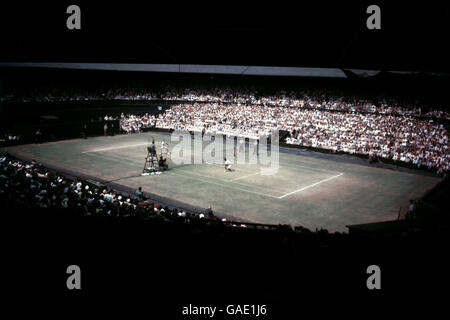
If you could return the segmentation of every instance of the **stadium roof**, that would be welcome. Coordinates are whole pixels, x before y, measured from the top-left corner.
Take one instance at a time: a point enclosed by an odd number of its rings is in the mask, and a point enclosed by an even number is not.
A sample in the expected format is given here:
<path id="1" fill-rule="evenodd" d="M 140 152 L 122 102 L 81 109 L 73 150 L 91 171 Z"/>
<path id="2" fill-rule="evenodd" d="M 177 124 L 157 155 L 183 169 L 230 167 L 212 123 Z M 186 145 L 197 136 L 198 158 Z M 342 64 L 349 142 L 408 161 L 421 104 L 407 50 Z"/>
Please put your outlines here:
<path id="1" fill-rule="evenodd" d="M 43 62 L 0 62 L 0 67 L 17 67 L 40 68 L 74 69 L 97 70 L 122 71 L 157 72 L 190 73 L 232 74 L 237 75 L 250 75 L 273 76 L 289 76 L 312 77 L 323 77 L 346 78 L 345 74 L 342 70 L 335 68 L 313 68 L 291 67 L 246 66 L 226 65 L 210 65 L 188 64 L 151 64 L 99 63 L 77 63 Z"/>
<path id="2" fill-rule="evenodd" d="M 262 66 L 217 65 L 185 64 L 153 64 L 119 63 L 79 63 L 57 62 L 0 62 L 0 67 L 13 68 L 43 68 L 56 69 L 89 70 L 118 71 L 145 72 L 182 73 L 218 74 L 241 75 L 264 76 L 314 77 L 333 78 L 354 78 L 352 77 L 364 78 L 376 76 L 380 74 L 381 70 L 346 69 L 332 68 L 296 67 Z M 396 74 L 422 74 L 438 76 L 447 76 L 450 74 L 431 72 L 426 73 L 410 71 L 387 71 L 387 73 Z"/>

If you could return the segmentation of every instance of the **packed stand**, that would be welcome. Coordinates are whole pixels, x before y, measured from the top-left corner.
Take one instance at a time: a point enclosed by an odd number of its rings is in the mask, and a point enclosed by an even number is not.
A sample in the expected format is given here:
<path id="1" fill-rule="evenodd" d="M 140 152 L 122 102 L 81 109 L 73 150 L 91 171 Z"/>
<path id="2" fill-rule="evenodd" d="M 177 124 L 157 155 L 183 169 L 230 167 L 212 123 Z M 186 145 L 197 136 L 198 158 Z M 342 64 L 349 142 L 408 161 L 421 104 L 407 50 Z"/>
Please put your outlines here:
<path id="1" fill-rule="evenodd" d="M 362 96 L 350 95 L 338 90 L 303 89 L 286 91 L 278 90 L 272 93 L 265 93 L 254 90 L 239 88 L 220 88 L 196 89 L 168 87 L 157 90 L 151 90 L 137 86 L 135 87 L 91 90 L 73 89 L 54 89 L 48 93 L 38 91 L 16 94 L 14 99 L 25 102 L 30 101 L 78 101 L 101 100 L 154 100 L 196 102 L 247 104 L 245 105 L 296 107 L 300 108 L 349 112 L 373 113 L 435 118 L 450 120 L 450 113 L 446 112 L 441 106 L 422 106 L 415 102 L 405 102 L 395 98 L 375 97 L 369 99 Z"/>
<path id="2" fill-rule="evenodd" d="M 187 103 L 174 105 L 163 113 L 157 116 L 147 114 L 142 116 L 134 115 L 121 116 L 121 121 L 122 130 L 129 133 L 138 132 L 144 127 L 153 127 L 173 130 L 200 131 L 213 135 L 217 134 L 239 136 L 254 139 L 270 135 L 271 130 L 281 130 L 288 131 L 290 135 L 285 142 L 292 145 L 297 145 L 353 154 L 359 154 L 412 164 L 420 168 L 436 169 L 439 174 L 448 172 L 450 162 L 448 132 L 447 128 L 442 124 L 429 119 L 420 119 L 409 116 L 398 116 L 356 112 L 346 113 L 321 110 L 281 107 L 259 106 L 251 106 L 243 104 L 205 103 Z"/>
<path id="3" fill-rule="evenodd" d="M 160 218 L 167 221 L 178 221 L 189 222 L 205 218 L 216 219 L 211 210 L 198 214 L 188 212 L 182 209 L 173 209 L 156 204 L 145 197 L 141 189 L 137 189 L 135 197 L 127 196 L 113 190 L 100 189 L 94 185 L 81 180 L 73 181 L 67 179 L 61 175 L 55 174 L 47 170 L 36 162 L 26 163 L 6 155 L 0 157 L 0 196 L 19 208 L 29 208 L 74 209 L 87 216 L 103 216 L 117 218 L 138 217 L 146 219 L 155 218 Z"/>

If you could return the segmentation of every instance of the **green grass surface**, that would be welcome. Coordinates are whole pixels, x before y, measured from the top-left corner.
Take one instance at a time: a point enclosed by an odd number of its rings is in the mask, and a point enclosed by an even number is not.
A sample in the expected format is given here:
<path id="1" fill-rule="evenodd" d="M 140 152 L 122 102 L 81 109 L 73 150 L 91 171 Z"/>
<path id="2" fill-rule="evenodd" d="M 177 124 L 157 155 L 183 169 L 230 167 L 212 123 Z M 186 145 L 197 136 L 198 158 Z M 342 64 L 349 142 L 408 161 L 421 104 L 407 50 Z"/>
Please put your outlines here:
<path id="1" fill-rule="evenodd" d="M 409 199 L 414 199 L 421 196 L 438 182 L 439 178 L 416 174 L 366 166 L 324 158 L 292 154 L 281 152 L 279 158 L 280 167 L 275 175 L 260 175 L 260 164 L 234 164 L 232 173 L 226 173 L 220 164 L 208 164 L 174 165 L 169 162 L 170 170 L 159 175 L 141 176 L 149 137 L 153 137 L 158 145 L 162 138 L 170 143 L 170 136 L 153 133 L 139 134 L 92 138 L 85 140 L 78 139 L 47 143 L 38 145 L 25 145 L 5 148 L 12 154 L 38 160 L 44 163 L 118 183 L 131 188 L 142 186 L 144 191 L 192 205 L 205 208 L 211 204 L 214 211 L 253 222 L 281 224 L 301 225 L 311 229 L 323 227 L 331 231 L 346 231 L 345 225 L 365 223 L 396 219 L 400 207 L 406 207 Z"/>

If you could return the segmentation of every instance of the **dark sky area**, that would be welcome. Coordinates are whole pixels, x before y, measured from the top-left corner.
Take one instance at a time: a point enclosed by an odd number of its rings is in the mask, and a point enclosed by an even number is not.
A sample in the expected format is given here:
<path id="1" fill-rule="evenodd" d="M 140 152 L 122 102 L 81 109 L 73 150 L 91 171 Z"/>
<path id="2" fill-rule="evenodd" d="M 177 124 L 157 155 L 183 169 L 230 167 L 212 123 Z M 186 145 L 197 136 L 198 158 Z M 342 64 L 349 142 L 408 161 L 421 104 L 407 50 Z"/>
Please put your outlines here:
<path id="1" fill-rule="evenodd" d="M 62 1 L 52 5 L 37 1 L 31 2 L 16 1 L 0 4 L 0 36 L 1 42 L 0 61 L 128 62 L 133 63 L 181 63 L 328 67 L 386 70 L 404 70 L 450 72 L 449 30 L 450 4 L 445 2 L 365 2 L 353 3 L 341 1 L 328 2 L 320 1 L 299 1 L 295 4 L 278 1 L 267 4 L 263 2 L 246 3 L 242 1 L 174 2 L 144 2 L 122 1 L 118 3 L 75 1 Z M 67 30 L 66 25 L 66 7 L 72 3 L 81 7 L 81 30 Z M 381 7 L 381 30 L 367 30 L 366 25 L 366 7 L 372 3 Z"/>

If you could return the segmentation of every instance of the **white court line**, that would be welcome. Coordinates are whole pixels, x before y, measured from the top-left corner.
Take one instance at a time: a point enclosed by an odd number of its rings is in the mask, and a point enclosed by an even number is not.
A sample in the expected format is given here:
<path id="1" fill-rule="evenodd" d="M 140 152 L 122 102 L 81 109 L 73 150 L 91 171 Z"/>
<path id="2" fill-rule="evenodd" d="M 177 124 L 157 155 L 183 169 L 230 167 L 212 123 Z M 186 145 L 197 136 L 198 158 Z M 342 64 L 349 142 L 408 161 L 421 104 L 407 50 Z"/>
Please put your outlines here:
<path id="1" fill-rule="evenodd" d="M 222 179 L 217 177 L 206 175 L 201 174 L 196 172 L 184 170 L 179 169 L 178 171 L 184 172 L 186 177 L 190 177 L 190 175 L 195 175 L 210 179 L 213 179 L 224 182 L 230 182 L 234 184 L 238 184 L 244 186 L 254 188 L 265 190 L 273 190 L 279 193 L 283 192 L 282 191 L 274 190 L 273 188 L 269 188 L 257 185 L 251 185 L 244 183 L 235 182 L 231 180 L 226 179 Z M 253 174 L 257 174 L 259 173 L 255 173 Z M 179 168 L 174 168 L 177 169 Z"/>
<path id="2" fill-rule="evenodd" d="M 259 172 L 255 172 L 257 173 L 254 173 L 246 175 L 232 179 L 226 181 L 232 182 L 238 180 L 243 179 L 247 177 L 253 176 L 259 174 Z"/>
<path id="3" fill-rule="evenodd" d="M 124 145 L 125 146 L 112 147 L 96 149 L 84 151 L 82 152 L 83 154 L 88 153 L 92 153 L 96 152 L 107 151 L 125 148 L 147 145 L 149 144 L 147 143 L 138 143 L 140 144 Z M 325 169 L 310 167 L 297 164 L 293 166 L 285 165 L 286 164 L 282 165 L 279 165 L 279 168 L 286 167 L 295 169 L 299 167 L 318 171 L 336 173 L 336 171 L 333 171 Z M 237 171 L 248 172 L 253 172 L 240 168 L 235 168 L 237 167 L 233 168 Z M 214 163 L 212 165 L 213 165 L 221 167 L 224 165 Z M 211 165 L 209 162 L 205 164 Z M 233 180 L 229 180 L 231 181 L 235 180 L 234 178 Z"/>
<path id="4" fill-rule="evenodd" d="M 339 173 L 339 174 L 322 180 L 312 184 L 296 190 L 288 193 L 277 198 L 280 199 L 281 199 L 285 197 L 293 194 L 307 189 L 322 183 L 333 179 L 343 175 L 343 173 Z"/>
<path id="5" fill-rule="evenodd" d="M 278 199 L 281 199 L 288 196 L 293 194 L 310 188 L 322 183 L 333 179 L 343 175 L 343 173 L 339 173 L 339 174 L 322 180 L 312 184 L 293 191 L 278 197 L 271 195 L 245 189 L 229 186 L 224 184 L 216 183 L 211 181 L 207 181 L 192 176 L 191 174 L 204 177 L 209 179 L 213 178 L 221 181 L 234 183 L 235 184 L 240 184 L 238 183 L 233 181 L 250 176 L 255 175 L 260 173 L 254 173 L 244 176 L 239 177 L 231 180 L 217 178 L 210 176 L 203 175 L 195 172 L 191 172 L 190 171 L 188 175 L 184 174 L 175 173 L 171 171 L 166 172 L 169 173 L 189 178 L 203 182 L 217 185 L 236 190 L 244 191 L 250 193 L 266 196 Z M 141 145 L 147 145 L 146 144 L 131 145 L 119 147 L 107 148 L 88 151 L 82 153 L 90 153 L 98 151 L 111 150 Z M 103 155 L 95 155 L 97 156 L 106 157 Z M 242 185 L 248 185 L 246 184 L 241 184 Z M 258 188 L 263 188 L 262 186 Z"/>
<path id="6" fill-rule="evenodd" d="M 220 181 L 227 182 L 228 180 L 208 175 L 206 175 L 196 172 L 183 170 L 176 167 L 172 168 L 174 169 L 178 169 L 178 171 L 181 171 L 185 173 L 189 173 L 186 176 L 192 175 L 191 174 L 203 177 L 210 179 L 215 179 Z"/>
<path id="7" fill-rule="evenodd" d="M 118 149 L 133 147 L 138 146 L 148 145 L 148 143 L 140 143 L 138 144 L 128 145 L 116 147 L 111 147 L 107 148 L 95 149 L 81 152 L 84 153 L 91 153 L 95 152 L 108 151 Z"/>
<path id="8" fill-rule="evenodd" d="M 230 182 L 230 180 L 217 178 L 212 176 L 208 176 L 194 172 L 189 171 L 188 175 L 187 173 L 184 174 L 176 173 L 172 171 L 167 171 L 166 173 L 172 174 L 180 176 L 187 178 L 190 178 L 195 180 L 220 186 L 223 186 L 227 188 L 243 191 L 259 195 L 261 195 L 274 198 L 279 198 L 279 197 L 268 194 L 258 192 L 240 188 L 224 184 L 225 183 L 217 183 L 210 180 L 204 180 L 194 176 L 198 176 L 203 177 L 210 179 L 214 179 L 225 182 Z M 242 184 L 250 187 L 254 187 L 262 189 L 268 189 L 263 187 L 257 186 L 251 186 L 246 184 Z M 102 158 L 106 158 L 106 156 L 105 155 L 97 154 L 93 153 L 95 154 L 88 154 L 98 156 Z M 138 164 L 136 162 L 132 161 L 131 162 Z M 185 171 L 180 171 L 183 172 Z"/>
<path id="9" fill-rule="evenodd" d="M 299 167 L 301 168 L 305 168 L 307 169 L 319 171 L 331 173 L 338 173 L 340 172 L 324 169 L 311 167 L 305 166 L 299 164 L 295 164 L 294 162 L 294 166 L 292 166 L 284 164 L 279 166 L 280 168 L 284 167 L 296 169 Z M 292 163 L 291 161 L 290 163 Z"/>
<path id="10" fill-rule="evenodd" d="M 239 171 L 247 173 L 254 173 L 254 171 L 246 170 L 245 170 L 241 168 L 236 168 L 235 164 L 233 162 L 233 166 L 234 164 L 233 170 L 238 171 Z M 224 164 L 221 164 L 214 163 L 210 164 L 207 165 L 213 165 L 219 167 L 224 168 Z"/>
<path id="11" fill-rule="evenodd" d="M 234 186 L 230 186 L 225 184 L 218 183 L 212 182 L 214 181 L 200 179 L 195 177 L 178 173 L 176 173 L 172 171 L 167 171 L 167 173 L 176 175 L 181 176 L 187 178 L 189 178 L 200 181 L 201 182 L 208 183 L 235 190 L 243 191 L 249 193 L 251 193 L 264 196 L 275 198 L 279 198 L 279 197 L 268 194 L 256 192 L 257 191 L 251 191 L 247 189 L 238 188 Z"/>
<path id="12" fill-rule="evenodd" d="M 241 184 L 239 185 L 247 186 L 264 190 L 268 190 L 269 188 L 256 185 L 243 184 L 241 183 L 235 182 L 233 181 L 238 180 L 246 177 L 256 175 L 260 173 L 258 172 L 254 172 L 251 174 L 239 177 L 232 179 L 223 179 L 218 177 L 207 175 L 192 171 L 187 171 L 179 169 L 183 172 L 185 172 L 185 176 L 187 177 L 191 175 L 193 175 L 200 176 L 205 178 L 219 180 L 217 181 L 230 182 L 236 184 Z M 111 156 L 107 157 L 105 154 L 85 153 L 88 155 L 94 156 L 98 156 L 98 157 L 111 160 L 112 159 L 117 161 L 121 161 L 122 159 L 115 157 L 115 158 Z M 126 161 L 137 165 L 141 164 L 136 161 L 132 161 L 132 159 L 130 159 Z M 283 191 L 276 191 L 280 193 Z M 272 190 L 274 189 L 269 189 Z"/>

